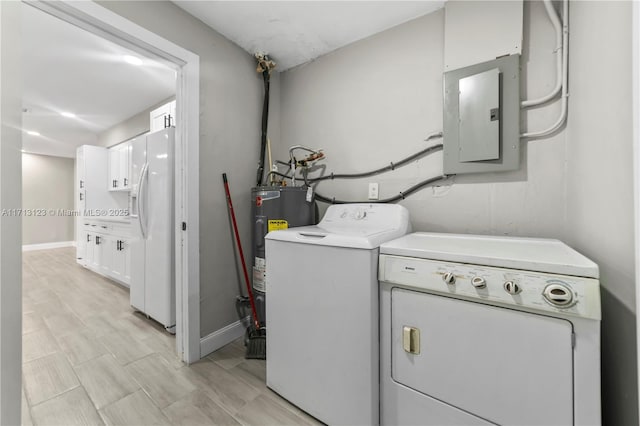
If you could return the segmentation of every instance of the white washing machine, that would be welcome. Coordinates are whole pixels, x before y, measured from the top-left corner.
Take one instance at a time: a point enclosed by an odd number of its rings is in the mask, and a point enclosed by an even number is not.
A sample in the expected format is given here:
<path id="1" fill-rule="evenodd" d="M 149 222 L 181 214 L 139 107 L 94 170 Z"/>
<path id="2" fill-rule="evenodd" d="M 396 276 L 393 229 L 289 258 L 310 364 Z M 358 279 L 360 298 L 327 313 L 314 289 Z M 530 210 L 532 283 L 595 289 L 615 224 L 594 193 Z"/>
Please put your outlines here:
<path id="1" fill-rule="evenodd" d="M 384 244 L 380 247 L 381 318 L 381 425 L 597 425 L 601 423 L 600 398 L 600 297 L 597 265 L 558 240 L 422 233 L 414 233 Z"/>
<path id="2" fill-rule="evenodd" d="M 318 225 L 271 232 L 266 237 L 266 277 L 268 302 L 266 306 L 267 340 L 267 359 L 266 364 L 267 386 L 303 410 L 325 423 L 335 425 L 370 425 L 379 423 L 379 289 L 377 277 L 379 244 L 410 232 L 409 213 L 404 207 L 397 205 L 369 204 L 331 205 Z"/>

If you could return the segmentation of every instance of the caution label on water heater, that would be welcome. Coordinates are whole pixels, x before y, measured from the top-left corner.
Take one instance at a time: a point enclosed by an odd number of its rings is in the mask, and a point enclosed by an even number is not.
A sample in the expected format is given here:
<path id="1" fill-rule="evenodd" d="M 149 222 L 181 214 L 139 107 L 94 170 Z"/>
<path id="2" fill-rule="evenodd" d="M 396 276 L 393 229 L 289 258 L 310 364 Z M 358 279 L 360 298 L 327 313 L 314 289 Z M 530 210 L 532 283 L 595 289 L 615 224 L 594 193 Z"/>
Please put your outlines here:
<path id="1" fill-rule="evenodd" d="M 259 291 L 265 293 L 266 275 L 266 263 L 264 258 L 256 257 L 254 258 L 253 275 L 253 286 L 254 290 Z"/>
<path id="2" fill-rule="evenodd" d="M 288 229 L 288 222 L 285 220 L 268 220 L 268 232 L 280 230 Z"/>

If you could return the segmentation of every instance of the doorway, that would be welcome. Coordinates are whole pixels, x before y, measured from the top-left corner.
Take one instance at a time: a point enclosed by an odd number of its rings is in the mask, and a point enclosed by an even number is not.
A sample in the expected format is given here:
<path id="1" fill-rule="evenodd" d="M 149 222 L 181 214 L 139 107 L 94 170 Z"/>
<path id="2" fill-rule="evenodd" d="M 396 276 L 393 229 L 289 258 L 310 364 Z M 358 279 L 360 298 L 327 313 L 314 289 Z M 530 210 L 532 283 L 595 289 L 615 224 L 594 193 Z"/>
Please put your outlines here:
<path id="1" fill-rule="evenodd" d="M 27 4 L 96 35 L 153 60 L 175 69 L 176 87 L 176 115 L 178 119 L 175 140 L 174 182 L 175 188 L 174 213 L 176 309 L 176 349 L 186 363 L 194 362 L 200 358 L 199 304 L 198 209 L 198 196 L 199 94 L 199 59 L 196 55 L 171 43 L 92 2 L 28 2 Z"/>

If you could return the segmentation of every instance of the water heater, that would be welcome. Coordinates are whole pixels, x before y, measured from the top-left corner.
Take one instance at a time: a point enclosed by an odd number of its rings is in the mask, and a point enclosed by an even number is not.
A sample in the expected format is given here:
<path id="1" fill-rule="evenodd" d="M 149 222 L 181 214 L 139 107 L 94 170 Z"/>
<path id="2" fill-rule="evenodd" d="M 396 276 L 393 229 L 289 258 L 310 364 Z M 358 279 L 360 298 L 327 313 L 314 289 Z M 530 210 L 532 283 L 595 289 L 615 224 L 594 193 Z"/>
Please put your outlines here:
<path id="1" fill-rule="evenodd" d="M 312 191 L 308 187 L 284 186 L 261 186 L 252 189 L 252 253 L 253 263 L 252 284 L 257 305 L 258 315 L 263 325 L 265 317 L 265 302 L 267 290 L 265 286 L 265 273 L 267 260 L 265 256 L 265 236 L 269 232 L 300 226 L 313 225 L 317 223 L 317 210 Z"/>

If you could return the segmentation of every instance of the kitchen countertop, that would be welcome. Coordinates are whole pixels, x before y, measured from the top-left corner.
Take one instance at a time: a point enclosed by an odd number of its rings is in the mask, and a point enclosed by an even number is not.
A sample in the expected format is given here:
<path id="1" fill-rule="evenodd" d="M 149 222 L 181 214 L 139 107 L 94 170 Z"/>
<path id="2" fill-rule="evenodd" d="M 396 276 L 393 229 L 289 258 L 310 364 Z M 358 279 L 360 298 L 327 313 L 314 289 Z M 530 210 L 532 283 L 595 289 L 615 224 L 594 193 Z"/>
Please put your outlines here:
<path id="1" fill-rule="evenodd" d="M 83 220 L 98 221 L 104 222 L 117 223 L 130 224 L 131 222 L 131 217 L 129 216 L 117 216 L 113 217 L 107 216 L 93 216 L 91 217 L 84 217 Z"/>

